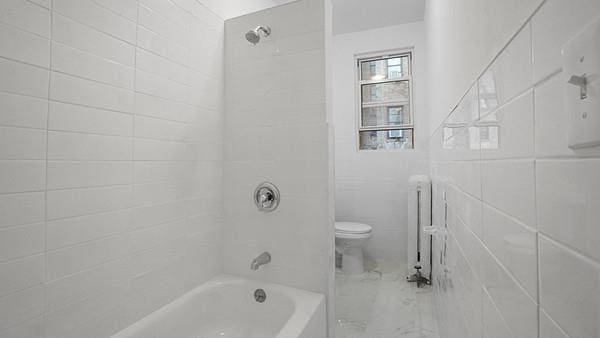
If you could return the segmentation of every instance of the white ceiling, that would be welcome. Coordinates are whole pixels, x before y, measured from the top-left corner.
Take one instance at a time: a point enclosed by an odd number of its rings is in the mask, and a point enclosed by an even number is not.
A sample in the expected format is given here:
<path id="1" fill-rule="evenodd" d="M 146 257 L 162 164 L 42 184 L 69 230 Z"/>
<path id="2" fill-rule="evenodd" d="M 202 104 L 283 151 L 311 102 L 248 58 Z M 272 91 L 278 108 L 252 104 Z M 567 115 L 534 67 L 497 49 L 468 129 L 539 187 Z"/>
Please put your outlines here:
<path id="1" fill-rule="evenodd" d="M 425 0 L 332 0 L 333 4 L 333 34 L 341 34 L 371 29 L 378 28 L 423 20 L 425 11 Z"/>
<path id="2" fill-rule="evenodd" d="M 261 10 L 294 1 L 296 0 L 197 0 L 203 4 L 225 20 Z"/>
<path id="3" fill-rule="evenodd" d="M 341 34 L 395 25 L 423 20 L 425 9 L 425 0 L 331 0 L 333 4 L 333 34 Z M 226 20 L 235 17 L 291 2 L 297 0 L 198 0 L 222 18 Z"/>

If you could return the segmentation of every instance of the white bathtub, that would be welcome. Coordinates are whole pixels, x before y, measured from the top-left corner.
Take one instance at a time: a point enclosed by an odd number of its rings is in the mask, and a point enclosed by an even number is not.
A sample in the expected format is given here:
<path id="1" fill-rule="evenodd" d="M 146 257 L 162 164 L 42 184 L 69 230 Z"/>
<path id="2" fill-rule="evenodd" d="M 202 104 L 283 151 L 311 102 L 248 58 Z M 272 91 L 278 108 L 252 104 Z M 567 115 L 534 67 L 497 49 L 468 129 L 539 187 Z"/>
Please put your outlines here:
<path id="1" fill-rule="evenodd" d="M 275 284 L 265 284 L 231 276 L 219 276 L 197 287 L 164 307 L 149 315 L 116 334 L 113 338 L 135 337 L 140 338 L 152 337 L 161 338 L 195 337 L 200 338 L 225 337 L 248 338 L 326 338 L 326 316 L 324 295 Z M 262 303 L 255 301 L 253 292 L 259 288 L 264 289 L 268 298 Z"/>

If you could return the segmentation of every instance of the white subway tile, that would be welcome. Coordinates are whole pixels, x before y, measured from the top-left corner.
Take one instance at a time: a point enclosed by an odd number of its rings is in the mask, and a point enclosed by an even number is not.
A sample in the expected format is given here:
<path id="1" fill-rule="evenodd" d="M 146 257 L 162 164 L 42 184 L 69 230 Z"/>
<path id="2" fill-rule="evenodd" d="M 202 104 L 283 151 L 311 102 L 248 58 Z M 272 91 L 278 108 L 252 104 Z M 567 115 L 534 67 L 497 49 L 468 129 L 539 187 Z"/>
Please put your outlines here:
<path id="1" fill-rule="evenodd" d="M 48 133 L 48 159 L 53 160 L 132 160 L 132 143 L 131 138 L 77 133 L 59 132 L 52 131 Z"/>
<path id="2" fill-rule="evenodd" d="M 515 161 L 503 160 L 501 161 L 491 161 L 482 163 L 482 181 L 483 201 L 489 204 L 529 226 L 534 228 L 536 227 L 535 212 L 535 191 L 534 164 L 533 160 L 527 160 Z"/>
<path id="3" fill-rule="evenodd" d="M 600 182 L 597 177 L 600 170 L 600 160 L 592 159 L 588 160 L 538 160 L 536 164 L 536 170 L 538 205 L 538 214 L 539 230 L 550 237 L 568 245 L 591 257 L 600 260 L 600 248 L 597 241 L 600 235 L 598 224 L 600 217 Z"/>
<path id="4" fill-rule="evenodd" d="M 100 57 L 68 46 L 60 43 L 52 42 L 52 69 L 61 72 L 94 80 L 112 85 L 130 89 L 134 89 L 134 68 L 120 64 L 111 60 Z"/>
<path id="5" fill-rule="evenodd" d="M 486 250 L 483 260 L 483 283 L 487 291 L 490 295 L 493 301 L 505 320 L 506 324 L 516 337 L 538 337 L 537 312 L 538 311 L 536 302 L 532 299 L 527 294 L 522 288 L 504 269 L 493 257 L 491 253 Z"/>
<path id="6" fill-rule="evenodd" d="M 600 285 L 600 268 L 598 264 L 575 253 L 571 249 L 555 243 L 544 236 L 540 236 L 540 305 L 555 322 L 571 337 L 594 337 L 598 331 L 598 310 L 600 306 L 600 293 L 598 293 L 598 285 Z M 580 278 L 571 278 L 574 276 L 580 276 Z"/>
<path id="7" fill-rule="evenodd" d="M 118 15 L 102 6 L 99 6 L 94 0 L 53 0 L 53 10 L 80 22 L 84 22 L 87 25 L 91 26 L 100 31 L 113 36 L 117 37 L 130 43 L 135 43 L 136 29 L 135 23 Z"/>
<path id="8" fill-rule="evenodd" d="M 133 186 L 133 205 L 137 206 L 162 203 L 182 199 L 186 190 L 184 181 L 178 181 L 174 182 L 169 182 L 149 183 Z"/>
<path id="9" fill-rule="evenodd" d="M 41 36 L 46 38 L 50 38 L 50 19 L 49 4 L 45 9 L 25 0 L 5 0 L 0 3 L 0 21 L 10 24 L 24 30 Z"/>
<path id="10" fill-rule="evenodd" d="M 136 93 L 135 114 L 177 121 L 186 122 L 193 120 L 195 116 L 199 114 L 199 110 L 187 104 L 172 101 L 158 97 L 140 93 Z"/>
<path id="11" fill-rule="evenodd" d="M 139 8 L 138 19 L 139 25 L 163 37 L 173 41 L 182 46 L 187 47 L 187 33 L 184 27 L 180 26 L 178 22 L 173 22 L 166 19 L 156 11 L 147 7 L 144 5 L 140 5 Z"/>
<path id="12" fill-rule="evenodd" d="M 185 219 L 178 220 L 155 226 L 149 228 L 145 228 L 131 232 L 131 252 L 137 252 L 145 250 L 174 241 L 181 237 L 185 232 L 185 228 L 186 224 Z"/>
<path id="13" fill-rule="evenodd" d="M 0 161 L 0 193 L 10 193 L 42 191 L 45 187 L 45 161 Z"/>
<path id="14" fill-rule="evenodd" d="M 483 211 L 483 241 L 490 250 L 500 261 L 516 278 L 529 294 L 533 298 L 537 297 L 537 257 L 536 234 L 534 230 L 525 227 L 515 220 L 484 204 Z"/>
<path id="15" fill-rule="evenodd" d="M 51 220 L 68 217 L 77 216 L 123 209 L 131 205 L 131 186 L 115 186 L 111 187 L 79 189 L 47 191 L 47 219 Z"/>
<path id="16" fill-rule="evenodd" d="M 134 160 L 167 160 L 171 161 L 184 160 L 186 159 L 186 148 L 185 143 L 169 141 L 163 141 L 147 139 L 135 139 L 134 148 Z"/>
<path id="17" fill-rule="evenodd" d="M 45 258 L 44 254 L 39 254 L 2 263 L 0 263 L 0 298 L 11 293 L 31 287 L 40 284 L 44 283 L 44 270 Z"/>
<path id="18" fill-rule="evenodd" d="M 158 55 L 141 48 L 138 48 L 136 58 L 136 68 L 177 82 L 183 84 L 187 84 L 189 68 Z"/>
<path id="19" fill-rule="evenodd" d="M 135 116 L 135 136 L 142 138 L 149 138 L 162 140 L 183 141 L 187 140 L 187 135 L 188 129 L 185 123 L 145 117 L 143 116 Z"/>
<path id="20" fill-rule="evenodd" d="M 82 162 L 60 161 L 49 161 L 47 169 L 47 185 L 48 189 L 60 189 L 84 187 L 126 184 L 132 183 L 132 162 L 128 161 L 108 162 Z"/>
<path id="21" fill-rule="evenodd" d="M 45 223 L 37 223 L 37 224 L 17 226 L 15 227 L 4 228 L 0 230 L 0 262 L 43 252 L 45 248 Z"/>
<path id="22" fill-rule="evenodd" d="M 36 192 L 32 193 L 5 194 L 0 195 L 0 227 L 24 224 L 39 222 L 44 220 L 45 204 L 45 196 L 44 192 Z"/>
<path id="23" fill-rule="evenodd" d="M 46 137 L 46 133 L 44 130 L 10 127 L 0 127 L 0 159 L 20 159 L 24 160 L 45 159 Z"/>
<path id="24" fill-rule="evenodd" d="M 14 293 L 0 299 L 0 331 L 23 322 L 41 315 L 44 310 L 44 287 L 40 285 Z"/>
<path id="25" fill-rule="evenodd" d="M 104 213 L 61 219 L 47 222 L 47 245 L 47 249 L 50 250 L 70 245 L 76 244 L 109 236 L 124 232 L 131 228 L 131 211 L 128 209 Z"/>
<path id="26" fill-rule="evenodd" d="M 493 106 L 494 99 L 499 106 L 505 103 L 530 87 L 531 87 L 533 79 L 532 70 L 531 43 L 531 29 L 527 24 L 521 32 L 517 35 L 483 75 L 479 81 L 479 89 L 480 97 L 487 101 Z"/>
<path id="27" fill-rule="evenodd" d="M 182 103 L 186 103 L 188 100 L 188 88 L 186 85 L 142 71 L 138 70 L 136 72 L 136 91 L 147 94 L 160 97 Z"/>
<path id="28" fill-rule="evenodd" d="M 132 112 L 134 105 L 134 96 L 132 91 L 125 89 L 62 74 L 53 72 L 51 77 L 50 94 L 50 99 L 64 102 L 80 104 L 94 107 L 124 112 Z"/>
<path id="29" fill-rule="evenodd" d="M 132 213 L 133 217 L 133 227 L 136 229 L 160 224 L 165 222 L 174 220 L 185 216 L 185 205 L 183 201 L 176 201 L 162 204 L 140 207 L 134 208 Z"/>
<path id="30" fill-rule="evenodd" d="M 114 12 L 130 20 L 135 21 L 137 20 L 137 0 L 95 0 L 95 2 L 102 6 L 109 9 Z"/>
<path id="31" fill-rule="evenodd" d="M 135 47 L 131 44 L 74 21 L 62 15 L 55 13 L 53 17 L 52 30 L 53 36 L 53 40 L 58 42 L 78 49 L 113 61 L 131 67 L 135 66 Z"/>
<path id="32" fill-rule="evenodd" d="M 20 127 L 38 128 L 42 129 L 46 127 L 47 114 L 48 110 L 48 102 L 42 99 L 0 92 L 0 125 Z"/>
<path id="33" fill-rule="evenodd" d="M 547 314 L 542 308 L 540 311 L 540 337 L 549 338 L 569 338 L 556 324 Z"/>
<path id="34" fill-rule="evenodd" d="M 178 43 L 151 31 L 152 30 L 147 29 L 142 26 L 138 26 L 138 40 L 137 45 L 142 48 L 146 49 L 173 61 L 184 65 L 188 65 L 188 49 Z"/>
<path id="35" fill-rule="evenodd" d="M 132 136 L 133 124 L 133 116 L 129 114 L 93 108 L 77 105 L 66 104 L 58 102 L 50 102 L 50 113 L 48 123 L 49 130 L 62 131 L 70 131 L 86 133 L 94 133 L 106 135 L 123 136 Z"/>
<path id="36" fill-rule="evenodd" d="M 42 67 L 49 67 L 50 57 L 50 41 L 46 38 L 35 35 L 12 27 L 4 24 L 0 23 L 0 40 L 2 43 L 0 46 L 0 56 L 20 61 Z"/>
<path id="37" fill-rule="evenodd" d="M 572 150 L 568 148 L 568 136 L 570 119 L 570 115 L 564 110 L 563 89 L 563 83 L 562 74 L 558 74 L 535 88 L 535 149 L 537 157 L 572 157 L 574 154 Z"/>
<path id="38" fill-rule="evenodd" d="M 481 139 L 481 155 L 483 159 L 522 158 L 529 158 L 533 156 L 534 152 L 534 99 L 533 90 L 527 93 L 490 114 L 485 116 L 478 124 L 481 129 L 486 128 L 489 136 L 490 141 Z"/>
<path id="39" fill-rule="evenodd" d="M 138 184 L 141 183 L 146 183 L 160 181 L 175 181 L 186 177 L 185 174 L 185 164 L 181 162 L 167 161 L 134 161 L 134 182 Z"/>
<path id="40" fill-rule="evenodd" d="M 545 2 L 541 8 L 531 20 L 533 49 L 534 68 L 535 80 L 536 82 L 546 77 L 556 71 L 562 68 L 561 53 L 562 46 L 585 26 L 600 14 L 600 2 L 593 0 L 574 0 L 570 1 L 558 0 L 550 0 Z M 555 24 L 558 22 L 562 24 Z"/>
<path id="41" fill-rule="evenodd" d="M 102 328 L 96 329 L 99 331 L 90 332 L 81 330 L 87 328 L 95 322 L 100 320 L 111 311 L 118 313 L 119 306 L 124 303 L 127 293 L 123 291 L 121 292 L 107 293 L 96 297 L 86 298 L 75 302 L 54 311 L 45 314 L 45 327 L 46 337 L 60 338 L 65 337 L 79 337 L 91 334 L 94 335 L 98 332 L 103 332 Z"/>
<path id="42" fill-rule="evenodd" d="M 57 280 L 51 281 L 46 284 L 47 307 L 45 311 L 50 312 L 72 303 L 90 298 L 100 297 L 106 294 L 120 294 L 128 287 L 129 283 L 130 266 L 128 259 L 122 259 L 109 262 L 95 267 L 89 270 L 82 271 Z"/>
<path id="43" fill-rule="evenodd" d="M 5 59 L 0 59 L 0 91 L 4 91 L 17 94 L 21 94 L 35 97 L 44 98 L 48 98 L 48 88 L 49 70 Z"/>
<path id="44" fill-rule="evenodd" d="M 514 337 L 514 335 L 507 326 L 505 321 L 487 292 L 484 292 L 482 311 L 483 315 L 483 320 L 484 336 L 487 338 L 499 338 Z"/>
<path id="45" fill-rule="evenodd" d="M 127 234 L 119 234 L 114 236 L 99 239 L 88 242 L 54 250 L 47 252 L 46 266 L 46 276 L 48 282 L 63 277 L 94 267 L 100 264 L 114 260 L 125 255 L 129 252 L 129 238 Z"/>

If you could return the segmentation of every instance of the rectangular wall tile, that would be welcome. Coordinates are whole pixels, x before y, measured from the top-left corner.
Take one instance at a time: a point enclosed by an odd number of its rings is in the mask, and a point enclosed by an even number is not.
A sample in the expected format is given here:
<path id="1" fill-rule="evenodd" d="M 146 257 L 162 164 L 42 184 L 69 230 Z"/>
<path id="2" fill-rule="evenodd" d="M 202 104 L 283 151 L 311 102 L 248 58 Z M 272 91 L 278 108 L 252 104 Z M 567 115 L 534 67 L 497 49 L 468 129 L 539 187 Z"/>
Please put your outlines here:
<path id="1" fill-rule="evenodd" d="M 482 182 L 483 200 L 487 203 L 517 219 L 529 226 L 535 228 L 535 194 L 534 163 L 530 160 L 525 160 L 521 161 L 491 161 L 482 163 Z"/>
<path id="2" fill-rule="evenodd" d="M 45 189 L 45 161 L 6 161 L 0 160 L 0 193 L 11 193 L 26 192 L 41 191 Z"/>
<path id="3" fill-rule="evenodd" d="M 0 56 L 31 64 L 42 67 L 49 67 L 50 57 L 49 50 L 50 42 L 48 39 L 20 30 L 4 24 L 0 23 L 0 40 L 2 43 L 0 46 Z"/>
<path id="4" fill-rule="evenodd" d="M 47 217 L 49 220 L 77 216 L 123 209 L 131 205 L 131 186 L 111 186 L 113 187 L 92 188 L 50 191 L 47 194 Z"/>
<path id="5" fill-rule="evenodd" d="M 24 258 L 0 263 L 0 297 L 40 284 L 44 283 L 45 257 L 43 253 L 25 257 Z"/>
<path id="6" fill-rule="evenodd" d="M 45 128 L 46 124 L 48 108 L 48 102 L 43 99 L 39 99 L 27 96 L 18 95 L 0 92 L 0 111 L 2 112 L 0 115 L 0 125 L 19 127 L 25 127 L 41 129 Z"/>
<path id="7" fill-rule="evenodd" d="M 0 232 L 0 262 L 43 252 L 45 248 L 45 223 L 38 223 L 36 224 L 19 226 L 1 229 Z"/>
<path id="8" fill-rule="evenodd" d="M 47 171 L 48 189 L 62 189 L 84 187 L 128 184 L 132 183 L 132 163 L 128 161 L 108 162 L 84 162 L 62 161 L 49 161 Z"/>
<path id="9" fill-rule="evenodd" d="M 96 2 L 91 0 L 53 0 L 53 10 L 57 12 L 93 27 L 100 31 L 131 43 L 135 43 L 135 33 L 136 27 L 135 23 L 100 5 Z"/>
<path id="10" fill-rule="evenodd" d="M 24 0 L 5 0 L 0 3 L 0 21 L 46 38 L 50 38 L 50 18 L 49 3 L 45 8 L 35 5 L 35 1 L 31 2 Z M 40 0 L 44 2 L 49 0 Z"/>
<path id="11" fill-rule="evenodd" d="M 598 310 L 600 306 L 600 294 L 596 291 L 600 283 L 600 268 L 598 264 L 575 253 L 571 249 L 557 244 L 541 235 L 539 242 L 540 248 L 540 305 L 553 320 L 571 337 L 594 337 L 598 331 Z M 570 276 L 585 276 L 574 280 Z M 564 287 L 568 281 L 571 287 Z"/>
<path id="12" fill-rule="evenodd" d="M 490 250 L 516 278 L 526 290 L 533 299 L 537 298 L 537 257 L 536 234 L 534 230 L 524 226 L 514 219 L 485 204 L 483 210 L 483 241 Z"/>
<path id="13" fill-rule="evenodd" d="M 24 128 L 4 127 L 0 127 L 0 159 L 8 160 L 9 159 L 15 160 L 17 159 L 24 160 L 45 159 L 46 157 L 45 151 L 46 145 L 46 132 L 43 130 Z"/>
<path id="14" fill-rule="evenodd" d="M 2 79 L 0 82 L 0 91 L 5 91 L 11 93 L 26 95 L 41 98 L 48 98 L 48 86 L 49 72 L 47 69 L 25 64 L 15 61 L 4 59 L 0 59 L 0 75 Z"/>
<path id="15" fill-rule="evenodd" d="M 134 96 L 132 91 L 125 89 L 62 74 L 54 72 L 51 77 L 50 94 L 50 99 L 63 102 L 79 104 L 93 107 L 124 112 L 131 112 L 134 105 Z"/>
<path id="16" fill-rule="evenodd" d="M 131 227 L 131 209 L 120 210 L 97 214 L 66 218 L 47 222 L 47 249 L 50 250 L 93 240 L 128 231 Z"/>
<path id="17" fill-rule="evenodd" d="M 113 61 L 130 67 L 134 66 L 135 54 L 135 47 L 128 43 L 77 22 L 60 14 L 55 14 L 53 18 L 52 33 L 55 41 L 78 49 Z"/>
<path id="18" fill-rule="evenodd" d="M 597 240 L 600 235 L 600 230 L 598 226 L 598 220 L 600 216 L 600 183 L 597 178 L 600 171 L 600 159 L 591 159 L 587 160 L 550 160 L 538 161 L 536 165 L 539 228 L 541 232 L 559 241 L 575 248 L 585 254 L 600 261 L 600 250 Z"/>
<path id="19" fill-rule="evenodd" d="M 132 143 L 131 138 L 123 137 L 88 134 L 78 133 L 58 132 L 50 131 L 48 134 L 48 160 L 55 160 L 132 160 Z"/>
<path id="20" fill-rule="evenodd" d="M 44 192 L 36 192 L 32 193 L 26 193 L 6 194 L 0 195 L 0 227 L 39 222 L 44 221 L 45 203 L 45 197 Z"/>
<path id="21" fill-rule="evenodd" d="M 61 72 L 93 80 L 128 89 L 134 89 L 134 69 L 131 67 L 82 51 L 57 42 L 53 42 L 52 47 L 52 69 Z"/>
<path id="22" fill-rule="evenodd" d="M 79 105 L 75 105 L 56 102 L 50 102 L 49 130 L 60 131 L 69 131 L 107 135 L 122 136 L 132 136 L 133 124 L 133 116 L 129 114 L 87 107 Z"/>

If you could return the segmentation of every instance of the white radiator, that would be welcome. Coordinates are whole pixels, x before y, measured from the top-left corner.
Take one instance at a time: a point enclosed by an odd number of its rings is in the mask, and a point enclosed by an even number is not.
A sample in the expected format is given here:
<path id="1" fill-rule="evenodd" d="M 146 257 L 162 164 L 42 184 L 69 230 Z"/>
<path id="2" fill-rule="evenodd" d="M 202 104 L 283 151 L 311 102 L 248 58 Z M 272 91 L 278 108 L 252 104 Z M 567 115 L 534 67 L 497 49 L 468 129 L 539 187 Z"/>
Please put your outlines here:
<path id="1" fill-rule="evenodd" d="M 420 266 L 421 275 L 430 280 L 431 270 L 431 265 L 430 261 L 431 251 L 431 235 L 424 233 L 422 228 L 431 225 L 431 181 L 429 177 L 425 175 L 414 175 L 409 178 L 408 197 L 408 218 L 407 273 L 407 277 L 414 275 L 417 271 L 414 266 Z"/>

